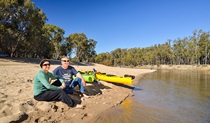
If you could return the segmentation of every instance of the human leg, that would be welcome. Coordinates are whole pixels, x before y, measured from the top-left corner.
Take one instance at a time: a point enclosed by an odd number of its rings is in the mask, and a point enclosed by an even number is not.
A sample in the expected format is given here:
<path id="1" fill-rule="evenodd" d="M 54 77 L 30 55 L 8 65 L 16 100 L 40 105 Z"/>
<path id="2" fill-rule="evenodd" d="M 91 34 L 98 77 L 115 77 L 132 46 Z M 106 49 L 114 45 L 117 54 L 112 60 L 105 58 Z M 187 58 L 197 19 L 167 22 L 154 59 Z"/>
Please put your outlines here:
<path id="1" fill-rule="evenodd" d="M 85 91 L 84 85 L 82 83 L 82 79 L 77 77 L 78 78 L 76 78 L 70 83 L 69 87 L 73 89 L 75 87 L 78 85 L 81 93 L 84 93 Z"/>
<path id="2" fill-rule="evenodd" d="M 64 91 L 65 90 L 60 89 L 62 90 L 54 90 L 56 91 L 50 90 L 46 91 L 36 96 L 34 96 L 34 99 L 38 101 L 61 101 L 66 104 L 70 107 L 73 107 L 74 106 L 74 102 L 71 98 L 71 97 L 67 95 Z"/>
<path id="3" fill-rule="evenodd" d="M 66 88 L 64 88 L 64 91 L 68 94 L 73 94 L 73 88 L 70 88 L 70 83 L 69 82 L 65 82 L 66 86 Z"/>
<path id="4" fill-rule="evenodd" d="M 85 91 L 84 85 L 82 83 L 82 79 L 80 78 L 76 78 L 71 82 L 72 83 L 68 86 L 73 89 L 75 87 L 78 85 L 81 93 L 83 94 L 81 95 L 87 98 L 89 98 L 89 96 L 84 93 Z"/>
<path id="5" fill-rule="evenodd" d="M 59 86 L 61 86 L 61 83 L 58 79 L 52 83 L 52 85 Z"/>

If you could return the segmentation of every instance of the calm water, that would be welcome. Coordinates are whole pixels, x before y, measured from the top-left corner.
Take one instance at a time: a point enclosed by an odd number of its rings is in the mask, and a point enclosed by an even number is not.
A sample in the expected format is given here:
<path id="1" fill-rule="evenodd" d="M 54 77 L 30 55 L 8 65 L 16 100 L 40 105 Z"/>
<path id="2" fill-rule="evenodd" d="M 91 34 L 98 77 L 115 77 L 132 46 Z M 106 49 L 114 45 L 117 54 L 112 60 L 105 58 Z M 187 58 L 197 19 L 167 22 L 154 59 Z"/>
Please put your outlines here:
<path id="1" fill-rule="evenodd" d="M 160 70 L 150 74 L 146 75 L 141 79 L 139 83 L 135 84 L 134 96 L 130 97 L 124 101 L 121 105 L 115 108 L 111 109 L 104 113 L 98 116 L 92 122 L 103 123 L 178 123 L 210 123 L 210 72 L 194 71 L 184 71 Z"/>

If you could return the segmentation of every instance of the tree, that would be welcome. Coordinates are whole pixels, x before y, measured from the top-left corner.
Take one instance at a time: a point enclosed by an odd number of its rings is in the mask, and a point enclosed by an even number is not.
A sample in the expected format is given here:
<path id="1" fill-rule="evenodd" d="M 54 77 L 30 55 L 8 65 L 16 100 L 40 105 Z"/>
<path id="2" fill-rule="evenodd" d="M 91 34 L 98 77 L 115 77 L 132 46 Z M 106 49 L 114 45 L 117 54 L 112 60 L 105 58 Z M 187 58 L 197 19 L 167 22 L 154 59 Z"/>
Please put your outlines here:
<path id="1" fill-rule="evenodd" d="M 113 51 L 111 51 L 110 55 L 111 55 L 114 62 L 114 66 L 121 66 L 122 65 L 122 61 L 121 56 L 122 55 L 121 52 L 121 48 L 118 48 Z"/>
<path id="2" fill-rule="evenodd" d="M 85 54 L 86 54 L 85 57 L 86 55 L 85 60 L 86 60 L 90 62 L 94 62 L 94 58 L 96 55 L 95 47 L 97 43 L 94 39 L 89 39 L 88 42 L 88 48 Z"/>
<path id="3" fill-rule="evenodd" d="M 50 48 L 50 56 L 54 59 L 59 59 L 59 57 L 61 53 L 61 49 L 63 45 L 62 46 L 62 42 L 64 39 L 64 32 L 65 34 L 64 30 L 57 26 L 49 24 L 45 24 L 44 29 L 45 27 L 45 36 L 49 42 Z"/>
<path id="4" fill-rule="evenodd" d="M 89 61 L 91 57 L 95 55 L 96 54 L 95 49 L 94 51 L 97 42 L 95 40 L 91 39 L 88 40 L 86 35 L 83 33 L 73 33 L 75 34 L 70 34 L 66 39 L 68 46 L 66 46 L 70 49 L 74 49 L 73 50 L 74 51 L 79 62 L 84 61 Z M 72 52 L 72 50 L 70 51 Z"/>
<path id="5" fill-rule="evenodd" d="M 1 18 L 0 29 L 1 32 L 0 37 L 1 35 L 0 40 L 1 45 L 0 46 L 3 51 L 5 51 L 12 56 L 25 56 L 32 50 L 30 49 L 34 49 L 34 42 L 37 36 L 39 37 L 41 34 L 41 30 L 46 20 L 46 16 L 45 15 L 39 8 L 35 7 L 33 3 L 29 0 L 1 0 L 0 3 L 0 20 Z"/>
<path id="6" fill-rule="evenodd" d="M 199 53 L 201 54 L 200 59 L 200 61 L 201 63 L 206 65 L 207 64 L 208 56 L 209 58 L 210 48 L 210 34 L 205 32 L 202 32 L 200 36 L 200 39 L 198 43 L 199 47 Z"/>

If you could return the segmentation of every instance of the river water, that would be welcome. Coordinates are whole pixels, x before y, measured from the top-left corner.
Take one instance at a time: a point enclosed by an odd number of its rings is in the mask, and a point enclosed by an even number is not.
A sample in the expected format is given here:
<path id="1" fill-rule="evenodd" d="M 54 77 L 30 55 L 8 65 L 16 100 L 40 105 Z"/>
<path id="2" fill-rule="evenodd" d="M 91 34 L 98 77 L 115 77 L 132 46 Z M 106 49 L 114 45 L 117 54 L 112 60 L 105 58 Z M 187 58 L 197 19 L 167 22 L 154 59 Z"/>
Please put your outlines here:
<path id="1" fill-rule="evenodd" d="M 135 88 L 133 91 L 134 95 L 126 99 L 122 104 L 103 113 L 98 116 L 92 121 L 98 123 L 178 123 L 210 123 L 210 72 L 198 71 L 176 70 L 159 70 L 153 73 L 148 74 L 141 78 L 138 83 L 134 84 Z"/>

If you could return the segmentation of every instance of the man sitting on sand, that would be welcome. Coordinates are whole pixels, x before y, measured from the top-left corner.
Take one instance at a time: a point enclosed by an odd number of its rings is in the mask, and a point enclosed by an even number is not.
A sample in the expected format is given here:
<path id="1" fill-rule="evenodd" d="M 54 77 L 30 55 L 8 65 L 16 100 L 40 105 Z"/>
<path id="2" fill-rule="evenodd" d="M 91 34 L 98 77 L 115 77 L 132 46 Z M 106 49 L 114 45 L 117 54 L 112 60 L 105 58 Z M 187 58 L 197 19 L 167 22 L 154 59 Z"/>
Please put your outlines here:
<path id="1" fill-rule="evenodd" d="M 66 86 L 63 79 L 58 76 L 53 74 L 49 72 L 50 66 L 50 61 L 46 59 L 43 59 L 40 63 L 41 70 L 37 73 L 34 79 L 33 87 L 34 99 L 38 101 L 61 101 L 66 104 L 70 107 L 74 107 L 76 103 L 75 101 L 71 99 L 71 97 L 66 94 L 63 89 L 66 87 Z M 59 79 L 60 85 L 60 86 L 51 85 L 49 81 L 49 79 Z M 80 105 L 76 105 L 76 108 L 81 108 L 84 106 Z"/>
<path id="2" fill-rule="evenodd" d="M 85 93 L 84 95 L 85 90 L 84 86 L 86 86 L 86 83 L 84 79 L 80 73 L 76 71 L 77 70 L 73 67 L 69 65 L 69 58 L 67 56 L 63 56 L 61 59 L 61 66 L 59 66 L 53 70 L 53 72 L 54 74 L 59 76 L 65 80 L 66 88 L 64 89 L 66 93 L 71 94 L 75 93 L 74 92 L 73 90 L 78 84 L 81 93 L 83 94 L 81 95 L 88 98 L 89 96 L 88 97 Z M 74 75 L 78 78 L 73 79 L 73 75 Z"/>

